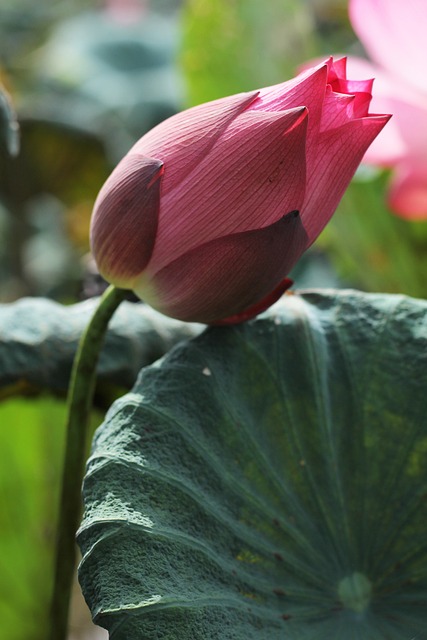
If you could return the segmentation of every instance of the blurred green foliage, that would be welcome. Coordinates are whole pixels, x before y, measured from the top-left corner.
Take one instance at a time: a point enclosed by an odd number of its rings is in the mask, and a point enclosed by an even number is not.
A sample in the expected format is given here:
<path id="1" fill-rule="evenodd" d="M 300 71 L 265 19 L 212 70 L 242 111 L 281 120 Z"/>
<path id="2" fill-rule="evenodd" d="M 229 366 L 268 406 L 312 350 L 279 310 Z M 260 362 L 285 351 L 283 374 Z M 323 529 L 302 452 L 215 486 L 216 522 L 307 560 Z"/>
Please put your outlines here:
<path id="1" fill-rule="evenodd" d="M 387 207 L 384 197 L 388 175 L 384 172 L 364 171 L 362 167 L 350 185 L 332 221 L 322 234 L 318 243 L 332 260 L 344 280 L 366 291 L 401 292 L 411 296 L 423 298 L 427 297 L 427 221 L 407 221 L 393 214 Z"/>
<path id="2" fill-rule="evenodd" d="M 46 578 L 52 571 L 52 553 L 60 471 L 60 464 L 64 433 L 63 428 L 65 413 L 63 403 L 49 399 L 30 400 L 26 399 L 13 399 L 0 404 L 0 418 L 2 426 L 0 433 L 2 460 L 0 467 L 0 549 L 0 614 L 2 621 L 2 637 L 12 640 L 20 640 L 25 637 L 40 640 L 46 635 L 46 610 L 51 582 Z"/>
<path id="3" fill-rule="evenodd" d="M 302 3 L 297 0 L 271 0 L 265 3 L 258 0 L 217 0 L 213 2 L 206 0 L 188 0 L 184 16 L 184 46 L 182 56 L 182 63 L 186 72 L 190 102 L 194 104 L 231 94 L 273 84 L 293 75 L 297 65 L 317 53 L 314 34 L 314 16 L 309 3 Z"/>
<path id="4" fill-rule="evenodd" d="M 42 396 L 31 398 L 11 398 L 0 403 L 0 448 L 2 455 L 0 470 L 0 638 L 6 640 L 45 640 L 51 584 L 56 517 L 64 440 L 65 402 L 51 397 Z M 101 421 L 100 414 L 94 416 L 94 427 Z"/>
<path id="5" fill-rule="evenodd" d="M 12 158 L 3 144 L 0 149 L 0 301 L 9 301 L 24 295 L 46 295 L 53 298 L 72 301 L 78 298 L 86 264 L 81 258 L 88 252 L 88 234 L 90 214 L 97 192 L 117 161 L 143 133 L 181 108 L 183 95 L 181 78 L 175 62 L 179 39 L 176 1 L 155 3 L 150 8 L 145 2 L 125 3 L 111 1 L 88 4 L 63 2 L 53 4 L 44 0 L 40 4 L 24 0 L 13 3 L 3 0 L 0 4 L 3 20 L 0 24 L 0 79 L 9 91 L 15 104 L 21 128 L 22 148 L 18 157 Z"/>
<path id="6" fill-rule="evenodd" d="M 4 149 L 10 156 L 16 156 L 19 152 L 19 127 L 16 116 L 9 96 L 6 91 L 0 89 L 0 148 Z"/>

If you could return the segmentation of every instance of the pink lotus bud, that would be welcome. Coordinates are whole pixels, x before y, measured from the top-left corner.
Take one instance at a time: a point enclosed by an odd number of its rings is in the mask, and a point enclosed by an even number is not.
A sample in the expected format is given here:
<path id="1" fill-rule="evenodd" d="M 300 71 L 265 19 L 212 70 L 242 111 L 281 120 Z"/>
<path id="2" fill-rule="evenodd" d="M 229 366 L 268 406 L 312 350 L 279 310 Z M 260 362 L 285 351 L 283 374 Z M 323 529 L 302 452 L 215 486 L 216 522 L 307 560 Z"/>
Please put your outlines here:
<path id="1" fill-rule="evenodd" d="M 200 105 L 170 118 L 142 137 L 117 166 L 101 190 L 95 204 L 91 228 L 92 249 L 101 274 L 117 286 L 134 290 L 137 295 L 164 314 L 184 320 L 220 324 L 245 320 L 270 306 L 290 284 L 286 276 L 301 255 L 317 237 L 332 215 L 367 148 L 389 119 L 384 115 L 368 115 L 372 81 L 351 81 L 346 79 L 346 60 L 330 59 L 287 82 L 251 93 L 237 95 Z"/>

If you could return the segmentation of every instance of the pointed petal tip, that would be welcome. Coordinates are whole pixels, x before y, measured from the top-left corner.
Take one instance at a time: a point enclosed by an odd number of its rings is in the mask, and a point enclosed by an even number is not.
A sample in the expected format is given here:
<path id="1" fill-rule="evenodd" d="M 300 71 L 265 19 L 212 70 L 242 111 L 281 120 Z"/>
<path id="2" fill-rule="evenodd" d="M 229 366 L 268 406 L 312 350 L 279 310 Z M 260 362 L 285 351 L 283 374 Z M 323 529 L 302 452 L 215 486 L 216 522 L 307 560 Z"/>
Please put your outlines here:
<path id="1" fill-rule="evenodd" d="M 296 107 L 294 110 L 297 117 L 298 122 L 303 120 L 304 119 L 308 116 L 308 107 L 304 105 L 305 106 Z"/>
<path id="2" fill-rule="evenodd" d="M 309 111 L 306 106 L 299 106 L 294 108 L 284 111 L 280 114 L 282 120 L 286 123 L 286 127 L 283 134 L 287 134 L 304 124 L 308 119 Z"/>
<path id="3" fill-rule="evenodd" d="M 361 117 L 358 121 L 363 121 L 370 124 L 378 126 L 378 132 L 380 132 L 385 126 L 393 116 L 393 114 L 368 114 L 367 116 Z"/>
<path id="4" fill-rule="evenodd" d="M 317 63 L 312 66 L 306 66 L 304 65 L 300 74 L 301 76 L 305 76 L 306 78 L 310 78 L 316 76 L 325 76 L 325 83 L 327 77 L 332 60 L 332 56 Z"/>
<path id="5" fill-rule="evenodd" d="M 299 106 L 292 109 L 282 112 L 282 120 L 284 121 L 285 127 L 283 134 L 288 134 L 302 126 L 305 128 L 300 132 L 303 137 L 306 133 L 306 126 L 308 119 L 308 114 L 309 112 L 306 106 Z"/>
<path id="6" fill-rule="evenodd" d="M 154 171 L 153 176 L 149 182 L 148 183 L 146 188 L 148 190 L 153 187 L 156 182 L 161 179 L 165 171 L 164 163 L 161 161 L 156 161 L 157 165 L 157 169 Z"/>

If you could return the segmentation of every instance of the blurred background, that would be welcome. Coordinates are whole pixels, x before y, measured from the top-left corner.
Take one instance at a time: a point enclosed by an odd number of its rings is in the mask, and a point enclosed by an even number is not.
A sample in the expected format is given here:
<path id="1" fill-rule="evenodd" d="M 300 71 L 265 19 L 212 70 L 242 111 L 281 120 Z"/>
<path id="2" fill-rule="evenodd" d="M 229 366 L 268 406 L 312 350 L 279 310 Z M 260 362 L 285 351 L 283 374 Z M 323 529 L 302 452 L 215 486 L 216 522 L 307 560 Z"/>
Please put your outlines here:
<path id="1" fill-rule="evenodd" d="M 23 296 L 47 296 L 67 303 L 95 293 L 87 235 L 91 210 L 99 188 L 116 163 L 145 131 L 182 108 L 218 97 L 279 82 L 294 75 L 300 64 L 312 58 L 337 52 L 363 55 L 362 47 L 351 28 L 345 0 L 105 0 L 96 2 L 33 0 L 0 0 L 0 79 L 10 95 L 17 113 L 21 134 L 20 154 L 12 158 L 3 143 L 0 150 L 0 302 L 9 302 Z M 427 223 L 403 220 L 387 209 L 384 196 L 388 175 L 362 166 L 332 223 L 294 273 L 297 286 L 351 285 L 369 291 L 401 292 L 416 296 L 427 295 L 427 284 L 423 275 L 426 267 Z"/>
<path id="2" fill-rule="evenodd" d="M 16 128 L 6 123 L 10 105 L 0 103 L 1 138 L 0 143 L 0 303 L 10 303 L 24 296 L 46 296 L 67 305 L 96 294 L 102 289 L 89 254 L 88 233 L 91 210 L 99 189 L 117 162 L 141 135 L 159 122 L 183 108 L 218 97 L 280 82 L 293 76 L 302 63 L 314 57 L 340 53 L 364 54 L 350 25 L 346 0 L 107 0 L 92 2 L 86 0 L 0 0 L 0 81 L 10 97 L 20 128 L 20 149 L 18 154 Z M 46 609 L 49 596 L 56 497 L 58 490 L 65 410 L 63 399 L 38 394 L 25 399 L 17 396 L 8 389 L 0 394 L 1 450 L 5 461 L 0 467 L 0 640 L 41 640 L 45 639 Z M 297 287 L 351 286 L 368 291 L 396 292 L 426 297 L 427 222 L 403 220 L 388 209 L 385 198 L 388 174 L 362 165 L 330 225 L 292 273 Z M 72 620 L 72 640 L 107 637 L 92 626 L 77 588 Z M 102 418 L 102 408 L 93 418 L 96 425 Z"/>

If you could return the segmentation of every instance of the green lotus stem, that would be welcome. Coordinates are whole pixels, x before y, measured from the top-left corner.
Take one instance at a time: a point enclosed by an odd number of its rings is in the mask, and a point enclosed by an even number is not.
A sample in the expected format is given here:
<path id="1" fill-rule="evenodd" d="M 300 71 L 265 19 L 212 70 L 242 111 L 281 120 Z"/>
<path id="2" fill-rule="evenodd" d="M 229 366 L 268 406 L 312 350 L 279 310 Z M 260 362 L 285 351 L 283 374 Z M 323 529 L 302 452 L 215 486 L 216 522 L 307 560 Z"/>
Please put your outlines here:
<path id="1" fill-rule="evenodd" d="M 68 400 L 68 419 L 66 429 L 66 441 L 56 545 L 55 572 L 51 608 L 49 640 L 65 640 L 68 632 L 68 617 L 76 560 L 76 547 L 75 536 L 81 515 L 81 488 L 89 442 L 89 424 L 96 378 L 96 370 L 100 351 L 110 319 L 128 292 L 110 285 L 103 295 L 95 312 L 80 341 L 73 365 L 70 382 Z"/>

